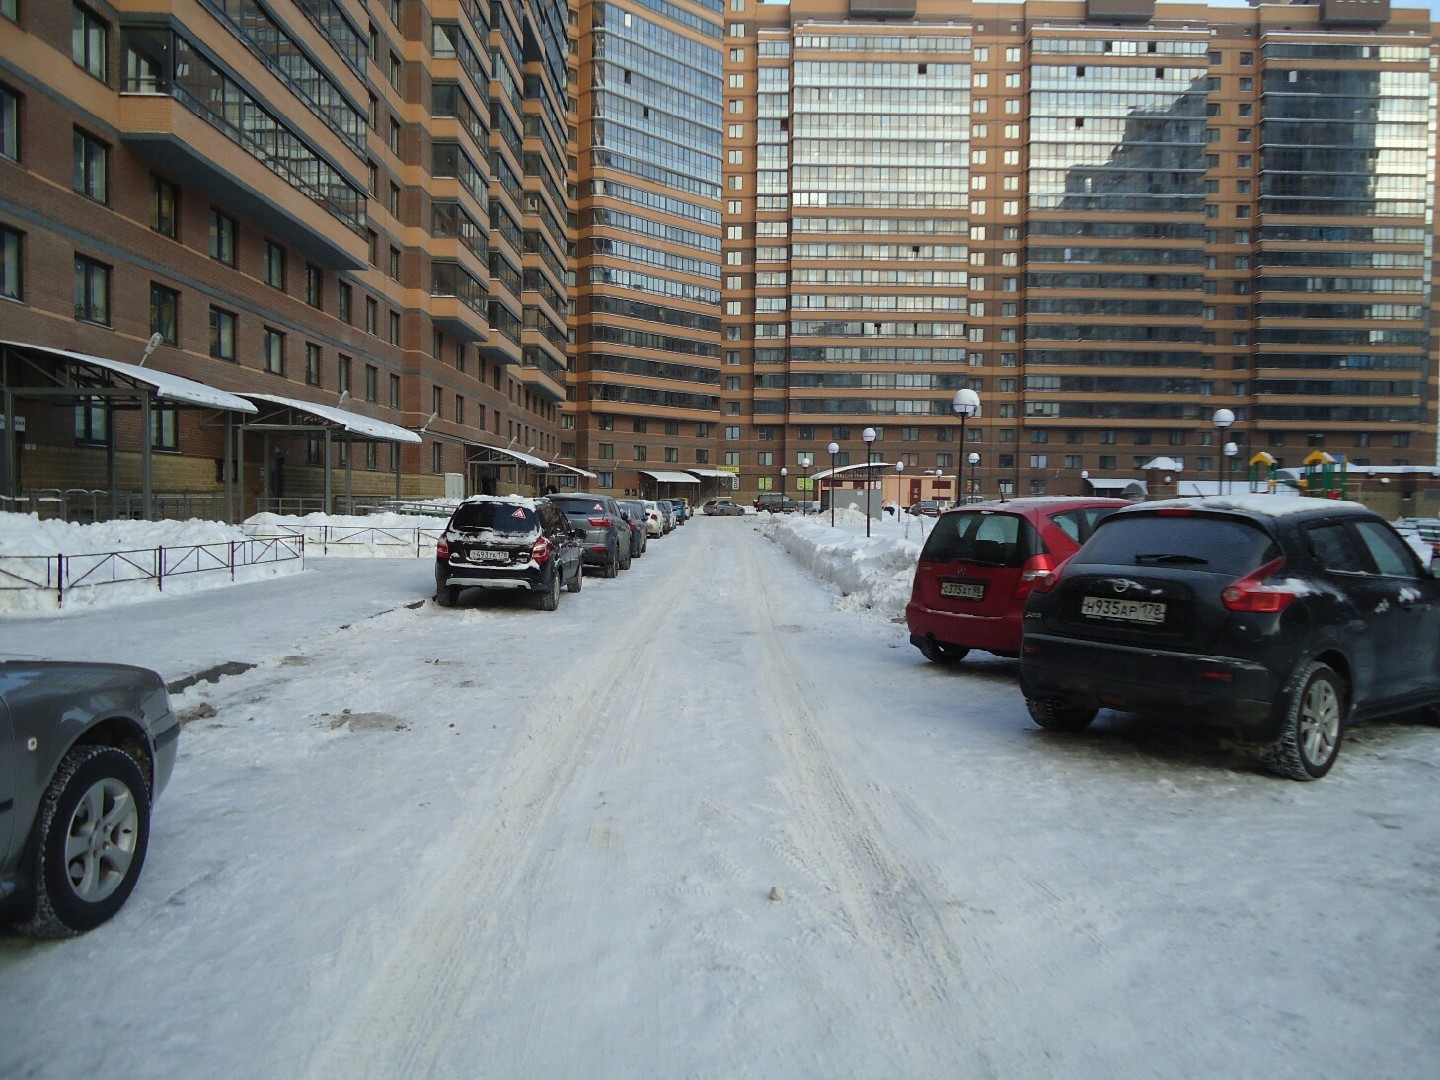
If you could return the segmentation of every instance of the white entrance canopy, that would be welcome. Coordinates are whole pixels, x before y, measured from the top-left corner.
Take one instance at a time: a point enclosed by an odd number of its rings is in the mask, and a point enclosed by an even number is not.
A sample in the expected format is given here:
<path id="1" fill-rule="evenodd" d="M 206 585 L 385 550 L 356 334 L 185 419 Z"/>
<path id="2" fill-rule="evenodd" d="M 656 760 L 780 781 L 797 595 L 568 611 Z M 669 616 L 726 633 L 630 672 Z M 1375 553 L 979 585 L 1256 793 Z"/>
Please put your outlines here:
<path id="1" fill-rule="evenodd" d="M 473 442 L 467 442 L 471 452 L 469 460 L 473 462 L 492 464 L 498 463 L 507 464 L 500 459 L 507 459 L 511 462 L 549 471 L 551 467 L 551 463 L 528 453 L 508 448 Z"/>
<path id="2" fill-rule="evenodd" d="M 402 443 L 421 443 L 421 437 L 408 429 L 383 421 L 361 415 L 339 407 L 273 395 L 247 392 L 243 396 L 257 402 L 266 402 L 306 413 L 330 426 L 335 426 L 352 435 L 365 439 Z"/>
<path id="3" fill-rule="evenodd" d="M 559 462 L 552 462 L 548 464 L 552 471 L 564 472 L 591 479 L 596 479 L 598 474 L 589 471 L 579 467 L 567 465 Z"/>
<path id="4" fill-rule="evenodd" d="M 637 470 L 637 471 L 652 478 L 657 481 L 663 483 L 693 484 L 697 485 L 701 482 L 697 477 L 688 472 L 645 470 Z"/>
<path id="5" fill-rule="evenodd" d="M 148 386 L 158 399 L 245 413 L 256 413 L 256 407 L 241 397 L 183 377 L 95 355 L 13 341 L 0 341 L 0 348 L 12 348 L 29 353 L 70 360 L 77 364 L 104 370 L 128 380 L 136 386 Z"/>
<path id="6" fill-rule="evenodd" d="M 838 467 L 832 470 L 823 470 L 810 476 L 810 480 L 819 480 L 868 470 L 878 473 L 888 470 L 894 471 L 895 463 L 878 462 L 861 463 Z"/>
<path id="7" fill-rule="evenodd" d="M 723 470 L 704 468 L 693 468 L 686 471 L 698 477 L 704 478 L 727 479 L 734 479 L 738 474 Z"/>

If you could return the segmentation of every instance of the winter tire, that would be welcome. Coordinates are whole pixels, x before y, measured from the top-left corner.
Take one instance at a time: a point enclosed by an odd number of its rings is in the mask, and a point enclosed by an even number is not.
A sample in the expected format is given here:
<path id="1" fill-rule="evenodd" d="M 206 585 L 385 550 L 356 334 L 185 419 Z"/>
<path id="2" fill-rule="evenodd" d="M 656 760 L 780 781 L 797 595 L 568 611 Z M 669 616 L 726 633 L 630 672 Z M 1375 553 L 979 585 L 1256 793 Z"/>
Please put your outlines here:
<path id="1" fill-rule="evenodd" d="M 1343 738 L 1347 710 L 1345 683 L 1331 668 L 1321 662 L 1312 662 L 1299 668 L 1287 686 L 1279 704 L 1283 714 L 1281 733 L 1278 739 L 1263 752 L 1261 760 L 1265 767 L 1280 776 L 1301 781 L 1315 780 L 1325 776 L 1337 758 Z"/>
<path id="2" fill-rule="evenodd" d="M 577 564 L 575 571 L 570 581 L 567 585 L 568 592 L 576 593 L 580 592 L 583 584 L 583 564 Z"/>
<path id="3" fill-rule="evenodd" d="M 1041 728 L 1049 731 L 1070 732 L 1079 732 L 1088 727 L 1096 717 L 1098 710 L 1069 705 L 1059 699 L 1045 698 L 1031 698 L 1027 696 L 1026 701 L 1027 708 L 1033 721 Z"/>
<path id="4" fill-rule="evenodd" d="M 967 655 L 970 650 L 964 647 L 939 642 L 932 638 L 926 637 L 918 647 L 927 660 L 939 664 L 951 664 L 959 662 Z"/>
<path id="5" fill-rule="evenodd" d="M 619 570 L 619 559 L 617 554 L 609 559 L 604 567 L 603 574 L 605 578 L 610 579 L 617 577 Z"/>
<path id="6" fill-rule="evenodd" d="M 538 595 L 538 605 L 541 611 L 554 611 L 558 609 L 561 590 L 561 570 L 557 564 L 552 573 L 551 580 L 548 587 Z"/>
<path id="7" fill-rule="evenodd" d="M 460 591 L 459 587 L 453 586 L 442 586 L 437 589 L 434 599 L 438 606 L 452 608 L 457 605 Z"/>
<path id="8" fill-rule="evenodd" d="M 34 845 L 34 910 L 32 918 L 20 928 L 37 937 L 62 937 L 89 931 L 111 918 L 124 904 L 138 880 L 146 855 L 150 821 L 150 799 L 147 781 L 132 757 L 115 747 L 89 745 L 73 748 L 62 760 L 42 800 L 37 818 Z"/>

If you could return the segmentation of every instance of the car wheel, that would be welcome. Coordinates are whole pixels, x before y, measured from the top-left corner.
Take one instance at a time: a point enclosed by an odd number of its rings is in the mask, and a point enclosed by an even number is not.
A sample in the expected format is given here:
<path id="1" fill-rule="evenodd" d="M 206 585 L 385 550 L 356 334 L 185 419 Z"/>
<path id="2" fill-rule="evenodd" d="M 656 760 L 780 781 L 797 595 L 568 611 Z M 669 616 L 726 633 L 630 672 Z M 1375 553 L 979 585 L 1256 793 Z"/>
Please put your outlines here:
<path id="1" fill-rule="evenodd" d="M 603 576 L 608 579 L 613 579 L 619 574 L 619 561 L 617 553 L 606 562 L 603 572 Z"/>
<path id="2" fill-rule="evenodd" d="M 461 588 L 457 586 L 442 586 L 437 589 L 434 599 L 438 606 L 449 608 L 457 606 Z"/>
<path id="3" fill-rule="evenodd" d="M 77 746 L 64 757 L 41 802 L 36 825 L 35 905 L 32 917 L 20 929 L 37 937 L 63 937 L 91 930 L 111 918 L 125 902 L 138 880 L 148 845 L 150 806 L 148 783 L 131 756 L 111 746 Z"/>
<path id="4" fill-rule="evenodd" d="M 1098 710 L 1069 705 L 1060 699 L 1042 698 L 1031 698 L 1027 696 L 1026 701 L 1027 708 L 1033 721 L 1041 728 L 1049 731 L 1076 732 L 1083 730 L 1092 723 L 1097 714 Z"/>
<path id="5" fill-rule="evenodd" d="M 575 572 L 567 585 L 567 590 L 573 593 L 580 593 L 583 583 L 583 562 L 576 564 Z"/>
<path id="6" fill-rule="evenodd" d="M 927 636 L 918 647 L 927 660 L 939 664 L 952 664 L 958 662 L 968 655 L 969 649 L 955 645 L 943 643 Z"/>
<path id="7" fill-rule="evenodd" d="M 1328 666 L 1319 662 L 1313 662 L 1298 670 L 1287 687 L 1279 705 L 1284 711 L 1280 737 L 1262 753 L 1262 762 L 1267 769 L 1283 777 L 1303 781 L 1318 779 L 1326 775 L 1337 758 L 1343 737 L 1346 712 L 1344 681 Z"/>
<path id="8" fill-rule="evenodd" d="M 558 565 L 553 570 L 549 585 L 538 597 L 538 607 L 544 611 L 554 611 L 558 609 L 561 590 L 561 571 Z"/>

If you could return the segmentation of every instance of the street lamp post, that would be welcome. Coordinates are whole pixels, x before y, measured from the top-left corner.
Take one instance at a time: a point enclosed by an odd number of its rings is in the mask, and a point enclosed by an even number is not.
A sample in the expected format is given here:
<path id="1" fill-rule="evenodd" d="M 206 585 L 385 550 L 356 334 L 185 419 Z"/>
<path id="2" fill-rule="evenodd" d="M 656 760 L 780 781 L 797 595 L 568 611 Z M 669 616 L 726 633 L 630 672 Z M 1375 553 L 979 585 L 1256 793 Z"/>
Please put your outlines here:
<path id="1" fill-rule="evenodd" d="M 977 392 L 968 388 L 961 388 L 955 392 L 952 403 L 953 410 L 960 420 L 960 447 L 957 456 L 956 495 L 956 506 L 961 503 L 960 495 L 963 485 L 963 474 L 965 458 L 965 429 L 967 419 L 978 411 L 980 402 Z"/>
<path id="2" fill-rule="evenodd" d="M 834 502 L 836 458 L 840 449 L 838 443 L 832 441 L 827 448 L 828 452 L 831 457 L 830 484 L 830 505 L 831 527 L 835 527 L 835 509 Z"/>
<path id="3" fill-rule="evenodd" d="M 866 467 L 865 471 L 866 481 L 866 535 L 868 539 L 871 535 L 871 474 L 872 446 L 878 434 L 873 427 L 867 427 L 862 432 L 862 438 L 866 448 Z"/>
<path id="4" fill-rule="evenodd" d="M 1224 443 L 1223 453 L 1225 459 L 1225 475 L 1222 485 L 1222 494 L 1227 486 L 1233 493 L 1233 461 L 1238 452 L 1238 446 L 1234 441 Z"/>
<path id="5" fill-rule="evenodd" d="M 1222 438 L 1225 432 L 1235 421 L 1235 413 L 1228 409 L 1223 408 L 1213 411 L 1212 422 Z M 1222 453 L 1217 464 L 1217 472 L 1220 476 L 1223 487 L 1223 480 L 1224 457 Z"/>
<path id="6" fill-rule="evenodd" d="M 970 467 L 970 491 L 973 493 L 976 489 L 976 483 L 975 476 L 976 468 L 980 460 L 980 455 L 976 452 L 970 452 L 968 456 L 968 460 Z"/>
<path id="7" fill-rule="evenodd" d="M 780 491 L 781 497 L 782 504 L 786 500 L 787 486 L 788 468 L 782 467 L 780 471 L 781 487 Z"/>
<path id="8" fill-rule="evenodd" d="M 797 456 L 797 463 L 801 469 L 808 473 L 813 463 L 813 456 L 808 453 L 802 453 Z M 803 517 L 805 510 L 804 503 L 810 500 L 801 500 L 801 512 Z"/>

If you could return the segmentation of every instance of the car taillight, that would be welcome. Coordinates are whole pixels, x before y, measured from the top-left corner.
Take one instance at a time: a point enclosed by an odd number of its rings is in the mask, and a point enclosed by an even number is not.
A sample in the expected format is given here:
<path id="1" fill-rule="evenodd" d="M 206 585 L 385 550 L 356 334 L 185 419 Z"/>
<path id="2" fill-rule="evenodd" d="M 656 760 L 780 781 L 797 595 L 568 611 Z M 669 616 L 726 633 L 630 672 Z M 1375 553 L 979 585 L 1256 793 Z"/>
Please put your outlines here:
<path id="1" fill-rule="evenodd" d="M 448 559 L 450 552 L 448 541 L 442 536 L 437 542 L 436 549 L 436 559 Z"/>
<path id="2" fill-rule="evenodd" d="M 593 527 L 598 528 L 609 528 L 612 522 L 608 517 L 593 517 L 587 519 L 589 524 Z"/>
<path id="3" fill-rule="evenodd" d="M 1239 612 L 1262 613 L 1275 613 L 1281 611 L 1297 598 L 1299 593 L 1291 588 L 1264 584 L 1265 579 L 1278 572 L 1285 564 L 1284 557 L 1279 557 L 1265 564 L 1252 573 L 1234 582 L 1221 592 L 1221 601 L 1228 610 Z"/>
<path id="4" fill-rule="evenodd" d="M 1047 591 L 1052 588 L 1058 576 L 1053 559 L 1049 554 L 1038 554 L 1028 558 L 1022 567 L 1015 591 L 1018 596 L 1032 590 Z"/>
<path id="5" fill-rule="evenodd" d="M 550 542 L 547 538 L 542 536 L 537 539 L 532 546 L 531 557 L 534 562 L 538 563 L 542 563 L 546 561 L 550 558 L 552 550 L 552 546 Z"/>

